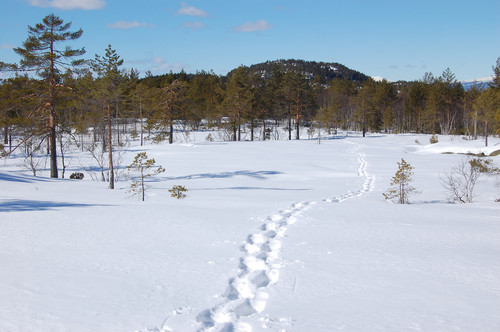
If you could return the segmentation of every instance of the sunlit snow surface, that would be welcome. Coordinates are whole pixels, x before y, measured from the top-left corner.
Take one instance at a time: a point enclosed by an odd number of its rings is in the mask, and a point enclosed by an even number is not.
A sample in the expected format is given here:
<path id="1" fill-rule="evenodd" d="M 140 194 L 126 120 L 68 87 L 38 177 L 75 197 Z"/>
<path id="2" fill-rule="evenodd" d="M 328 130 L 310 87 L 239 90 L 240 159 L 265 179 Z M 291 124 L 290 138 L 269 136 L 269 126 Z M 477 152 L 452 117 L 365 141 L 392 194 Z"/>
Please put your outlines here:
<path id="1" fill-rule="evenodd" d="M 355 134 L 328 137 L 318 144 L 318 140 L 247 142 L 205 142 L 206 133 L 197 133 L 191 142 L 141 146 L 133 141 L 122 156 L 121 168 L 126 168 L 137 152 L 145 150 L 166 172 L 152 178 L 146 202 L 137 201 L 126 192 L 131 182 L 123 176 L 113 192 L 100 182 L 49 179 L 47 170 L 35 178 L 22 168 L 22 157 L 16 156 L 0 164 L 0 331 L 400 331 L 500 331 L 500 204 L 494 201 L 500 197 L 499 177 L 483 176 L 477 185 L 474 204 L 449 204 L 439 178 L 466 157 L 460 153 L 488 153 L 500 149 L 500 139 L 491 139 L 487 149 L 482 141 L 467 141 L 459 137 L 439 137 L 439 144 L 429 145 L 429 136 L 395 135 L 373 135 L 363 138 Z M 411 205 L 399 205 L 384 201 L 382 196 L 402 157 L 415 168 L 413 185 L 419 192 L 410 197 Z M 70 165 L 65 176 L 89 163 L 87 155 L 75 151 L 69 155 Z M 173 185 L 185 185 L 189 190 L 186 200 L 174 200 L 168 191 Z M 496 166 L 500 167 L 499 157 L 492 157 Z"/>

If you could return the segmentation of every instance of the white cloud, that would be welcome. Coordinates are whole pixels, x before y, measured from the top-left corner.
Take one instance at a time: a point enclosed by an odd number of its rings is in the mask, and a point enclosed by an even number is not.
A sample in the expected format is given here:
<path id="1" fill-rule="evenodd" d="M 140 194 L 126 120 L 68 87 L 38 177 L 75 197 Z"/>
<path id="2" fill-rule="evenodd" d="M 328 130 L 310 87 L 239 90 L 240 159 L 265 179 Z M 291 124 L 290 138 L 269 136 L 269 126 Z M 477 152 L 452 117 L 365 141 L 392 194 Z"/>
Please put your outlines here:
<path id="1" fill-rule="evenodd" d="M 193 22 L 185 22 L 183 23 L 183 27 L 188 29 L 195 30 L 206 28 L 207 28 L 207 26 L 201 22 L 197 21 Z"/>
<path id="2" fill-rule="evenodd" d="M 11 49 L 15 47 L 15 45 L 10 44 L 6 44 L 7 43 L 3 44 L 0 44 L 0 49 Z"/>
<path id="3" fill-rule="evenodd" d="M 39 7 L 45 7 L 43 8 L 49 7 L 66 10 L 79 9 L 90 10 L 101 9 L 106 5 L 105 0 L 29 0 L 31 5 Z"/>
<path id="4" fill-rule="evenodd" d="M 153 57 L 150 61 L 156 65 L 162 65 L 166 63 L 165 59 L 161 57 L 156 56 L 158 57 Z"/>
<path id="5" fill-rule="evenodd" d="M 248 22 L 238 26 L 234 27 L 233 30 L 237 32 L 251 32 L 262 31 L 270 29 L 272 26 L 265 20 L 258 20 L 260 21 L 252 22 Z"/>
<path id="6" fill-rule="evenodd" d="M 116 21 L 118 22 L 108 24 L 107 27 L 107 28 L 118 29 L 125 29 L 140 28 L 145 27 L 148 25 L 145 23 L 140 23 L 136 21 L 132 22 L 120 21 Z"/>
<path id="7" fill-rule="evenodd" d="M 208 13 L 204 11 L 193 6 L 190 6 L 188 5 L 184 2 L 182 2 L 181 7 L 179 10 L 177 10 L 176 14 L 181 15 L 185 15 L 203 17 L 207 17 L 208 15 Z"/>
<path id="8" fill-rule="evenodd" d="M 175 72 L 173 73 L 180 72 L 181 70 L 188 71 L 189 69 L 190 68 L 186 65 L 181 63 L 172 63 L 174 64 L 169 63 L 162 57 L 157 56 L 150 59 L 149 62 L 153 64 L 154 65 L 149 68 L 149 70 L 155 74 L 162 74 L 166 73 L 170 71 Z"/>

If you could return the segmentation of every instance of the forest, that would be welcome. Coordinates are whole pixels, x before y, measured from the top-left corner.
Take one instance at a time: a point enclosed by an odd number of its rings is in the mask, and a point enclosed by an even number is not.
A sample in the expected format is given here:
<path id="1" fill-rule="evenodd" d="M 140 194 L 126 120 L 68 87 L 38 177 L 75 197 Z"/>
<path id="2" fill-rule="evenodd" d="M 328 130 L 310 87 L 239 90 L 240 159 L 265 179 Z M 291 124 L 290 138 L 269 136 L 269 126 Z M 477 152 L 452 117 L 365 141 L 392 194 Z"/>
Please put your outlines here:
<path id="1" fill-rule="evenodd" d="M 42 23 L 28 29 L 29 36 L 22 46 L 13 50 L 20 56 L 19 64 L 0 63 L 0 69 L 8 76 L 0 81 L 0 125 L 3 137 L 0 148 L 5 158 L 17 150 L 23 150 L 27 156 L 48 153 L 51 163 L 51 177 L 58 177 L 58 163 L 64 167 L 64 147 L 73 143 L 83 150 L 109 152 L 110 166 L 113 149 L 123 143 L 124 137 L 129 134 L 143 142 L 147 138 L 156 142 L 167 140 L 172 144 L 178 132 L 188 137 L 190 132 L 209 129 L 219 134 L 207 136 L 207 140 L 267 140 L 300 139 L 302 130 L 306 130 L 310 138 L 318 137 L 322 132 L 335 133 L 338 129 L 376 133 L 422 133 L 462 135 L 468 139 L 484 138 L 499 133 L 500 115 L 500 57 L 492 68 L 493 80 L 486 86 L 477 85 L 465 90 L 450 69 L 445 69 L 439 77 L 426 72 L 421 80 L 409 82 L 376 81 L 363 74 L 336 63 L 310 62 L 299 60 L 277 60 L 251 66 L 241 66 L 225 75 L 217 75 L 211 71 L 203 71 L 192 74 L 182 72 L 155 76 L 148 72 L 143 75 L 134 69 L 125 70 L 119 52 L 109 45 L 102 55 L 97 55 L 92 59 L 84 59 L 85 50 L 63 47 L 65 43 L 79 38 L 83 31 L 70 32 L 71 24 L 52 14 L 43 19 Z"/>

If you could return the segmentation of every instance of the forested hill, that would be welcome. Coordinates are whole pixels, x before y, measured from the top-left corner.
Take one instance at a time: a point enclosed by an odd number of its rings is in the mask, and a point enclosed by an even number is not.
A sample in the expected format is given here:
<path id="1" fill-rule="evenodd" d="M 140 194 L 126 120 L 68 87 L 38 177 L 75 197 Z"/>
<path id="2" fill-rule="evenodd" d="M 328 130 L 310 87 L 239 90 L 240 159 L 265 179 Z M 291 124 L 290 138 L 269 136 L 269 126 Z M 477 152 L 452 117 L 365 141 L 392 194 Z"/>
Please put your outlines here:
<path id="1" fill-rule="evenodd" d="M 332 62 L 321 62 L 289 59 L 287 60 L 279 60 L 269 61 L 249 66 L 250 71 L 261 73 L 264 78 L 269 78 L 275 70 L 292 71 L 297 71 L 303 73 L 308 79 L 312 79 L 316 76 L 319 76 L 323 82 L 329 82 L 336 78 L 344 78 L 353 81 L 364 82 L 368 77 L 368 76 L 355 70 L 349 68 L 341 64 Z"/>

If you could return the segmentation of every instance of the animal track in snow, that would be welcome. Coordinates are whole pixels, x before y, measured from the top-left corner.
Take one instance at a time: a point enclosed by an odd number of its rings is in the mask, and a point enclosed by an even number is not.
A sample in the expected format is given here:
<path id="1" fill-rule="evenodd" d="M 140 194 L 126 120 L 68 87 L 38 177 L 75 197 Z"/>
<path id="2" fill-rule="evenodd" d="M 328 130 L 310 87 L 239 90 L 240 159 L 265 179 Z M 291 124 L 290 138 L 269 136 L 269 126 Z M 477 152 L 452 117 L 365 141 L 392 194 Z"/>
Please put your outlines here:
<path id="1" fill-rule="evenodd" d="M 282 265 L 280 256 L 282 239 L 289 226 L 296 222 L 298 216 L 316 202 L 294 203 L 290 208 L 268 217 L 257 232 L 248 235 L 245 241 L 240 248 L 243 254 L 240 258 L 239 270 L 235 276 L 229 279 L 227 288 L 222 297 L 222 302 L 217 305 L 198 314 L 195 322 L 189 323 L 192 327 L 196 326 L 200 332 L 207 331 L 252 331 L 252 327 L 249 323 L 245 322 L 245 318 L 253 315 L 262 313 L 265 309 L 269 295 L 267 291 L 268 287 L 278 282 Z M 341 202 L 355 197 L 359 197 L 375 189 L 375 178 L 367 173 L 367 164 L 364 153 L 358 152 L 361 146 L 353 142 L 346 141 L 354 146 L 349 152 L 358 155 L 357 162 L 358 162 L 357 175 L 363 179 L 362 187 L 354 193 L 350 191 L 345 194 L 322 200 L 328 202 Z M 292 319 L 281 322 L 276 321 L 260 314 L 259 319 L 266 328 L 279 325 L 284 326 L 291 325 Z M 176 310 L 165 321 L 162 329 L 145 330 L 149 332 L 158 331 L 164 332 L 173 331 L 165 324 L 180 318 L 182 313 Z"/>
<path id="2" fill-rule="evenodd" d="M 268 217 L 257 233 L 250 234 L 240 248 L 244 254 L 241 258 L 238 274 L 230 279 L 225 293 L 223 302 L 210 309 L 205 310 L 197 316 L 197 321 L 201 326 L 200 331 L 252 331 L 251 325 L 243 321 L 245 317 L 260 313 L 265 309 L 268 298 L 267 288 L 277 282 L 279 278 L 279 271 L 282 266 L 280 258 L 281 241 L 288 227 L 296 222 L 297 216 L 310 207 L 313 202 L 294 203 L 290 208 Z"/>
<path id="3" fill-rule="evenodd" d="M 359 197 L 371 191 L 375 188 L 375 177 L 368 174 L 366 170 L 368 164 L 366 161 L 364 153 L 358 153 L 358 164 L 357 175 L 363 178 L 364 180 L 361 187 L 358 191 L 354 192 L 349 191 L 345 194 L 326 199 L 323 201 L 330 202 L 341 202 L 354 197 Z M 355 145 L 350 152 L 355 153 L 360 149 L 360 145 L 352 142 L 348 142 Z"/>

